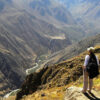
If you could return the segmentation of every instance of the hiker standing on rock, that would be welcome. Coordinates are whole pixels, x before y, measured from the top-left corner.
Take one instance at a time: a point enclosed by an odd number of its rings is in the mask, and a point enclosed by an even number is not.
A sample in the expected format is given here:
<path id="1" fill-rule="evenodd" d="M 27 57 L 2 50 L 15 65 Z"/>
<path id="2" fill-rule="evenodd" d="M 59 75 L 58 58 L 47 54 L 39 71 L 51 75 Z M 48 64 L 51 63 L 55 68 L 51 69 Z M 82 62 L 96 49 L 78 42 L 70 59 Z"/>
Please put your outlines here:
<path id="1" fill-rule="evenodd" d="M 85 93 L 87 90 L 88 87 L 89 89 L 88 88 L 88 92 L 91 92 L 93 85 L 93 78 L 97 76 L 99 73 L 99 61 L 97 55 L 96 57 L 94 53 L 95 49 L 92 47 L 88 48 L 87 50 L 89 54 L 85 56 L 85 60 L 83 68 L 83 88 L 82 92 Z M 89 87 L 88 86 L 88 77 L 89 79 Z"/>

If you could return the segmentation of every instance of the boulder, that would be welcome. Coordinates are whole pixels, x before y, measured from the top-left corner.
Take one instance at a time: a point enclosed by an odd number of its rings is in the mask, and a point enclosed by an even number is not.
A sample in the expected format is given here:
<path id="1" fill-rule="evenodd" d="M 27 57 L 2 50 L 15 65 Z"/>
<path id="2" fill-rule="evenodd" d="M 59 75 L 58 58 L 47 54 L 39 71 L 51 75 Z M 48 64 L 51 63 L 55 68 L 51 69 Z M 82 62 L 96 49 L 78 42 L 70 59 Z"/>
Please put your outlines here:
<path id="1" fill-rule="evenodd" d="M 79 87 L 71 86 L 73 87 L 69 87 L 66 91 L 66 92 L 64 100 L 100 100 L 100 93 L 95 90 L 91 90 L 93 91 L 90 93 L 88 92 L 84 93 L 80 92 L 82 91 L 82 88 L 77 88 Z"/>

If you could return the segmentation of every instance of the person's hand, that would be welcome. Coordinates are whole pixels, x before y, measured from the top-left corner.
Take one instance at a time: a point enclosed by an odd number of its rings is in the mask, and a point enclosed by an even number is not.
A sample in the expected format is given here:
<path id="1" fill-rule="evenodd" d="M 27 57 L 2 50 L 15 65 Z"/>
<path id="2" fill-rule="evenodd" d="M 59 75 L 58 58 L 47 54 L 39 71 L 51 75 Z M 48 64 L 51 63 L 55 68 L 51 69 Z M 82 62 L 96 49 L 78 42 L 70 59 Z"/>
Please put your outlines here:
<path id="1" fill-rule="evenodd" d="M 86 68 L 86 66 L 81 67 L 83 68 L 84 71 Z"/>

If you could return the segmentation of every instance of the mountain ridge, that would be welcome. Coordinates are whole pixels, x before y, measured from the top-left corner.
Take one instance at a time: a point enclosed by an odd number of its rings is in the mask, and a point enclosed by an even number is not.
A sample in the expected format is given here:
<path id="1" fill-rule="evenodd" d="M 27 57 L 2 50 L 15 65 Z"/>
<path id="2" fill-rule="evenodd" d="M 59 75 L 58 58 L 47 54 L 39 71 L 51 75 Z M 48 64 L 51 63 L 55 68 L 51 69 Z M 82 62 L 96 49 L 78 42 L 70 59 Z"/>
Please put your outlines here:
<path id="1" fill-rule="evenodd" d="M 55 64 L 56 64 L 62 61 L 73 57 L 76 56 L 81 53 L 85 51 L 88 47 L 92 46 L 96 46 L 95 45 L 100 43 L 100 34 L 97 34 L 99 35 L 88 37 L 90 38 L 86 38 L 80 41 L 69 46 L 68 47 L 61 50 L 53 54 L 47 58 L 47 61 L 42 65 L 45 66 Z"/>
<path id="2" fill-rule="evenodd" d="M 36 59 L 42 55 L 48 55 L 59 50 L 60 49 L 64 48 L 69 45 L 71 44 L 71 42 L 69 38 L 62 29 L 56 27 L 52 24 L 45 21 L 40 18 L 39 19 L 28 5 L 26 0 L 25 2 L 20 1 L 21 5 L 17 0 L 1 0 L 0 2 L 1 6 L 0 15 L 0 52 L 1 56 L 0 58 L 1 62 L 0 64 L 2 67 L 0 68 L 2 77 L 0 78 L 1 82 L 1 88 L 0 92 L 2 97 L 4 94 L 12 89 L 15 89 L 19 87 L 26 75 L 25 74 L 25 70 L 29 68 L 34 67 L 34 63 L 36 63 Z M 16 82 L 15 78 L 20 82 L 18 83 L 13 83 Z M 3 80 L 2 79 L 2 78 L 6 79 L 5 81 Z M 54 17 L 55 21 L 57 20 Z M 56 21 L 60 23 L 62 22 Z M 3 91 L 4 89 L 4 93 L 2 93 Z"/>
<path id="3" fill-rule="evenodd" d="M 34 94 L 38 92 L 39 91 L 41 91 L 41 89 L 46 90 L 50 90 L 48 89 L 66 86 L 65 88 L 63 89 L 65 90 L 73 84 L 77 84 L 78 80 L 77 82 L 78 78 L 80 80 L 79 78 L 81 78 L 83 72 L 82 71 L 82 67 L 84 62 L 85 56 L 87 53 L 87 51 L 84 52 L 77 56 L 68 60 L 61 62 L 61 63 L 50 66 L 44 67 L 39 70 L 36 72 L 26 77 L 27 83 L 25 80 L 21 88 L 22 90 L 17 94 L 18 98 L 19 98 L 26 94 L 30 94 L 30 99 L 34 99 L 35 98 L 36 100 L 36 97 L 31 97 L 32 93 L 34 93 Z M 95 50 L 96 56 L 97 54 L 100 59 L 100 45 L 99 45 L 94 48 L 96 48 Z M 29 96 L 26 96 L 21 100 L 25 99 L 27 100 Z M 28 87 L 28 89 L 24 88 L 27 87 Z M 67 85 L 68 85 L 70 86 L 67 87 Z M 33 85 L 34 83 L 34 87 Z M 35 92 L 36 90 L 37 92 Z M 36 84 L 37 83 L 39 84 Z M 25 91 L 27 92 L 24 92 Z"/>

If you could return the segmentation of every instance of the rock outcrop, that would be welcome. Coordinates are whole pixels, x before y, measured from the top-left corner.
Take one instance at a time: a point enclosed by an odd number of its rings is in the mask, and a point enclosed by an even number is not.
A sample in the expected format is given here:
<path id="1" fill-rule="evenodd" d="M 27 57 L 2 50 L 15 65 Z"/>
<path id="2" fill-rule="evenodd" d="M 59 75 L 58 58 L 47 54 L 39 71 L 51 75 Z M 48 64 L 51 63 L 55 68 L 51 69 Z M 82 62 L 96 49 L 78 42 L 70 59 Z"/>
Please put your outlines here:
<path id="1" fill-rule="evenodd" d="M 66 91 L 65 97 L 64 100 L 100 100 L 100 95 L 96 90 L 92 90 L 92 92 L 91 93 L 87 92 L 83 94 L 82 91 L 81 93 L 82 88 L 80 88 L 72 86 L 73 87 L 68 88 Z"/>

